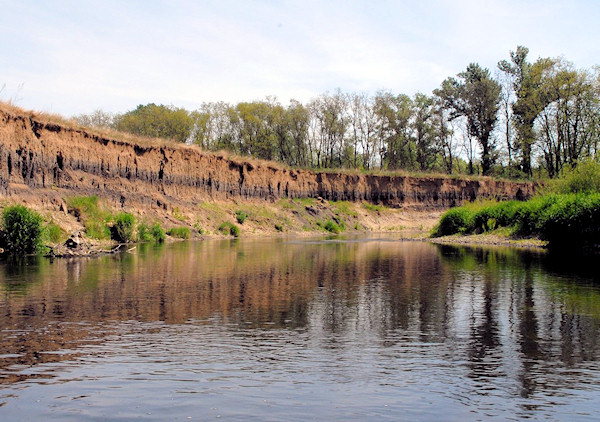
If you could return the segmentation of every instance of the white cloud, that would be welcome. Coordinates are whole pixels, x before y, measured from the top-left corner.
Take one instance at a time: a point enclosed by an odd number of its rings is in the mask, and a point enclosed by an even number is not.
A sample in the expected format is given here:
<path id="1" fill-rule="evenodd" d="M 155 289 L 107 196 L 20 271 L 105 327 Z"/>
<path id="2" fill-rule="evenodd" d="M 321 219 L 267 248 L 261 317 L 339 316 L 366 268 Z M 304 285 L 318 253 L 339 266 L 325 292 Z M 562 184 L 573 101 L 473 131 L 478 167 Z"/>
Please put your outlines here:
<path id="1" fill-rule="evenodd" d="M 413 2 L 409 1 L 372 2 L 350 1 L 114 1 L 66 1 L 42 2 L 23 0 L 19 2 L 1 2 L 0 37 L 11 42 L 0 45 L 2 68 L 0 83 L 8 85 L 0 96 L 5 99 L 23 83 L 17 97 L 21 106 L 69 114 L 88 112 L 99 107 L 109 111 L 124 111 L 148 102 L 169 103 L 193 109 L 205 101 L 223 100 L 234 102 L 275 95 L 285 102 L 292 97 L 303 101 L 338 87 L 345 91 L 375 91 L 383 88 L 399 93 L 430 92 L 446 77 L 456 74 L 474 60 L 491 69 L 520 43 L 531 48 L 531 58 L 563 55 L 580 67 L 591 67 L 600 56 L 597 42 L 600 31 L 595 22 L 600 7 L 593 1 L 436 1 Z"/>

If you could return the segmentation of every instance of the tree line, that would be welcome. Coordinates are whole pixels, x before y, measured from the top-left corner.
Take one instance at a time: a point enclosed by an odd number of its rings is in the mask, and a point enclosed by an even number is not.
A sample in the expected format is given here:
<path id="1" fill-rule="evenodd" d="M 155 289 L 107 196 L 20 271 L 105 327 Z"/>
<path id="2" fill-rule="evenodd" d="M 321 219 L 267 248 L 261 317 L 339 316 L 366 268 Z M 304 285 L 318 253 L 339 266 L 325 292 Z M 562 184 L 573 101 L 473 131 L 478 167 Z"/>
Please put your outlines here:
<path id="1" fill-rule="evenodd" d="M 531 177 L 535 168 L 551 177 L 557 176 L 565 165 L 574 166 L 583 158 L 596 159 L 600 138 L 600 69 L 582 70 L 562 58 L 539 58 L 531 63 L 527 47 L 518 46 L 507 59 L 500 61 L 494 74 L 476 63 L 469 64 L 464 71 L 446 79 L 430 95 L 418 93 L 412 96 L 383 91 L 374 94 L 334 92 L 320 95 L 306 104 L 293 100 L 285 106 L 275 98 L 240 103 L 210 102 L 193 111 L 173 106 L 146 104 L 122 114 L 113 115 L 100 110 L 75 117 L 80 124 L 93 127 L 109 127 L 134 134 L 196 144 L 207 150 L 227 150 L 237 154 L 278 161 L 297 167 L 405 170 Z"/>

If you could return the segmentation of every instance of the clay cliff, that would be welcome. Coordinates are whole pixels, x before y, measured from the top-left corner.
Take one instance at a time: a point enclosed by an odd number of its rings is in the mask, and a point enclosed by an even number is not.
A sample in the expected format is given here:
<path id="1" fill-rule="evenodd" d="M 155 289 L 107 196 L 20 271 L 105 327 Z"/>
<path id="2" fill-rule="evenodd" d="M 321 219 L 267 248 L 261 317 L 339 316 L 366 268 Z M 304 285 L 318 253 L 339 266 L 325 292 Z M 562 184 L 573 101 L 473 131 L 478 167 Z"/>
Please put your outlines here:
<path id="1" fill-rule="evenodd" d="M 33 113 L 2 107 L 0 111 L 0 196 L 11 198 L 28 195 L 46 207 L 57 209 L 62 206 L 64 196 L 97 194 L 113 204 L 125 208 L 137 207 L 166 210 L 174 206 L 192 207 L 200 202 L 215 200 L 277 200 L 281 198 L 320 197 L 329 200 L 367 201 L 394 207 L 442 209 L 478 198 L 523 199 L 530 197 L 535 189 L 534 184 L 485 179 L 473 180 L 438 177 L 419 177 L 318 172 L 281 168 L 275 165 L 203 152 L 198 147 L 145 141 L 133 141 L 119 140 L 67 124 L 55 123 Z"/>

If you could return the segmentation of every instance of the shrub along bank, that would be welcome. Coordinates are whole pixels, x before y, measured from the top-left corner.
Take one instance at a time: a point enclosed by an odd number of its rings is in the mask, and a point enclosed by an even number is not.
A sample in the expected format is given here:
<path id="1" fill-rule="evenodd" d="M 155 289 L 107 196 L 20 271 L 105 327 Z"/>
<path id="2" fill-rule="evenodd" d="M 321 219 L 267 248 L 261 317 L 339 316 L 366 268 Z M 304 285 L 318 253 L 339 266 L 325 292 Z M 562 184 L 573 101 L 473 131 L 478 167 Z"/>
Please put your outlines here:
<path id="1" fill-rule="evenodd" d="M 511 229 L 512 234 L 519 236 L 535 236 L 548 241 L 550 248 L 577 248 L 586 247 L 599 243 L 600 227 L 600 193 L 579 193 L 577 194 L 549 194 L 538 197 L 526 202 L 511 201 L 491 204 L 469 205 L 452 209 L 443 214 L 438 225 L 434 230 L 433 236 L 481 233 L 504 227 Z"/>
<path id="2" fill-rule="evenodd" d="M 559 178 L 549 183 L 546 194 L 534 198 L 526 202 L 511 201 L 491 204 L 471 204 L 451 209 L 443 214 L 432 235 L 439 236 L 488 232 L 502 227 L 509 228 L 515 236 L 535 236 L 548 241 L 549 247 L 580 249 L 600 244 L 600 163 L 588 160 L 579 162 L 577 166 L 565 168 Z"/>

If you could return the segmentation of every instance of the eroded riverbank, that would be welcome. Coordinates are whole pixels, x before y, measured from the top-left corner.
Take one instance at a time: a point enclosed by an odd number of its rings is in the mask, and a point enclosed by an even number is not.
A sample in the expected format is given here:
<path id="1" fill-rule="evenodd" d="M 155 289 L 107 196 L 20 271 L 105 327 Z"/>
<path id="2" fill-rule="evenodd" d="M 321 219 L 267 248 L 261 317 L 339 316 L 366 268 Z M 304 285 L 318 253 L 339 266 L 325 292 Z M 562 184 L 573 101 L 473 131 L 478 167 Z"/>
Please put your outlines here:
<path id="1" fill-rule="evenodd" d="M 0 197 L 7 203 L 20 203 L 37 210 L 59 224 L 69 233 L 81 229 L 81 222 L 68 214 L 68 199 L 75 196 L 96 196 L 114 212 L 124 211 L 134 214 L 139 221 L 158 221 L 166 228 L 184 225 L 199 235 L 219 236 L 218 228 L 224 221 L 236 224 L 235 211 L 245 211 L 251 218 L 239 226 L 242 236 L 287 233 L 318 233 L 328 220 L 347 230 L 357 232 L 379 231 L 428 230 L 434 225 L 440 211 L 468 200 L 488 198 L 503 199 L 522 199 L 530 197 L 536 189 L 535 183 L 506 181 L 487 178 L 469 179 L 438 176 L 410 176 L 399 174 L 336 173 L 284 168 L 273 163 L 204 152 L 197 148 L 162 141 L 138 139 L 122 134 L 98 133 L 66 122 L 54 121 L 46 116 L 0 104 Z"/>

